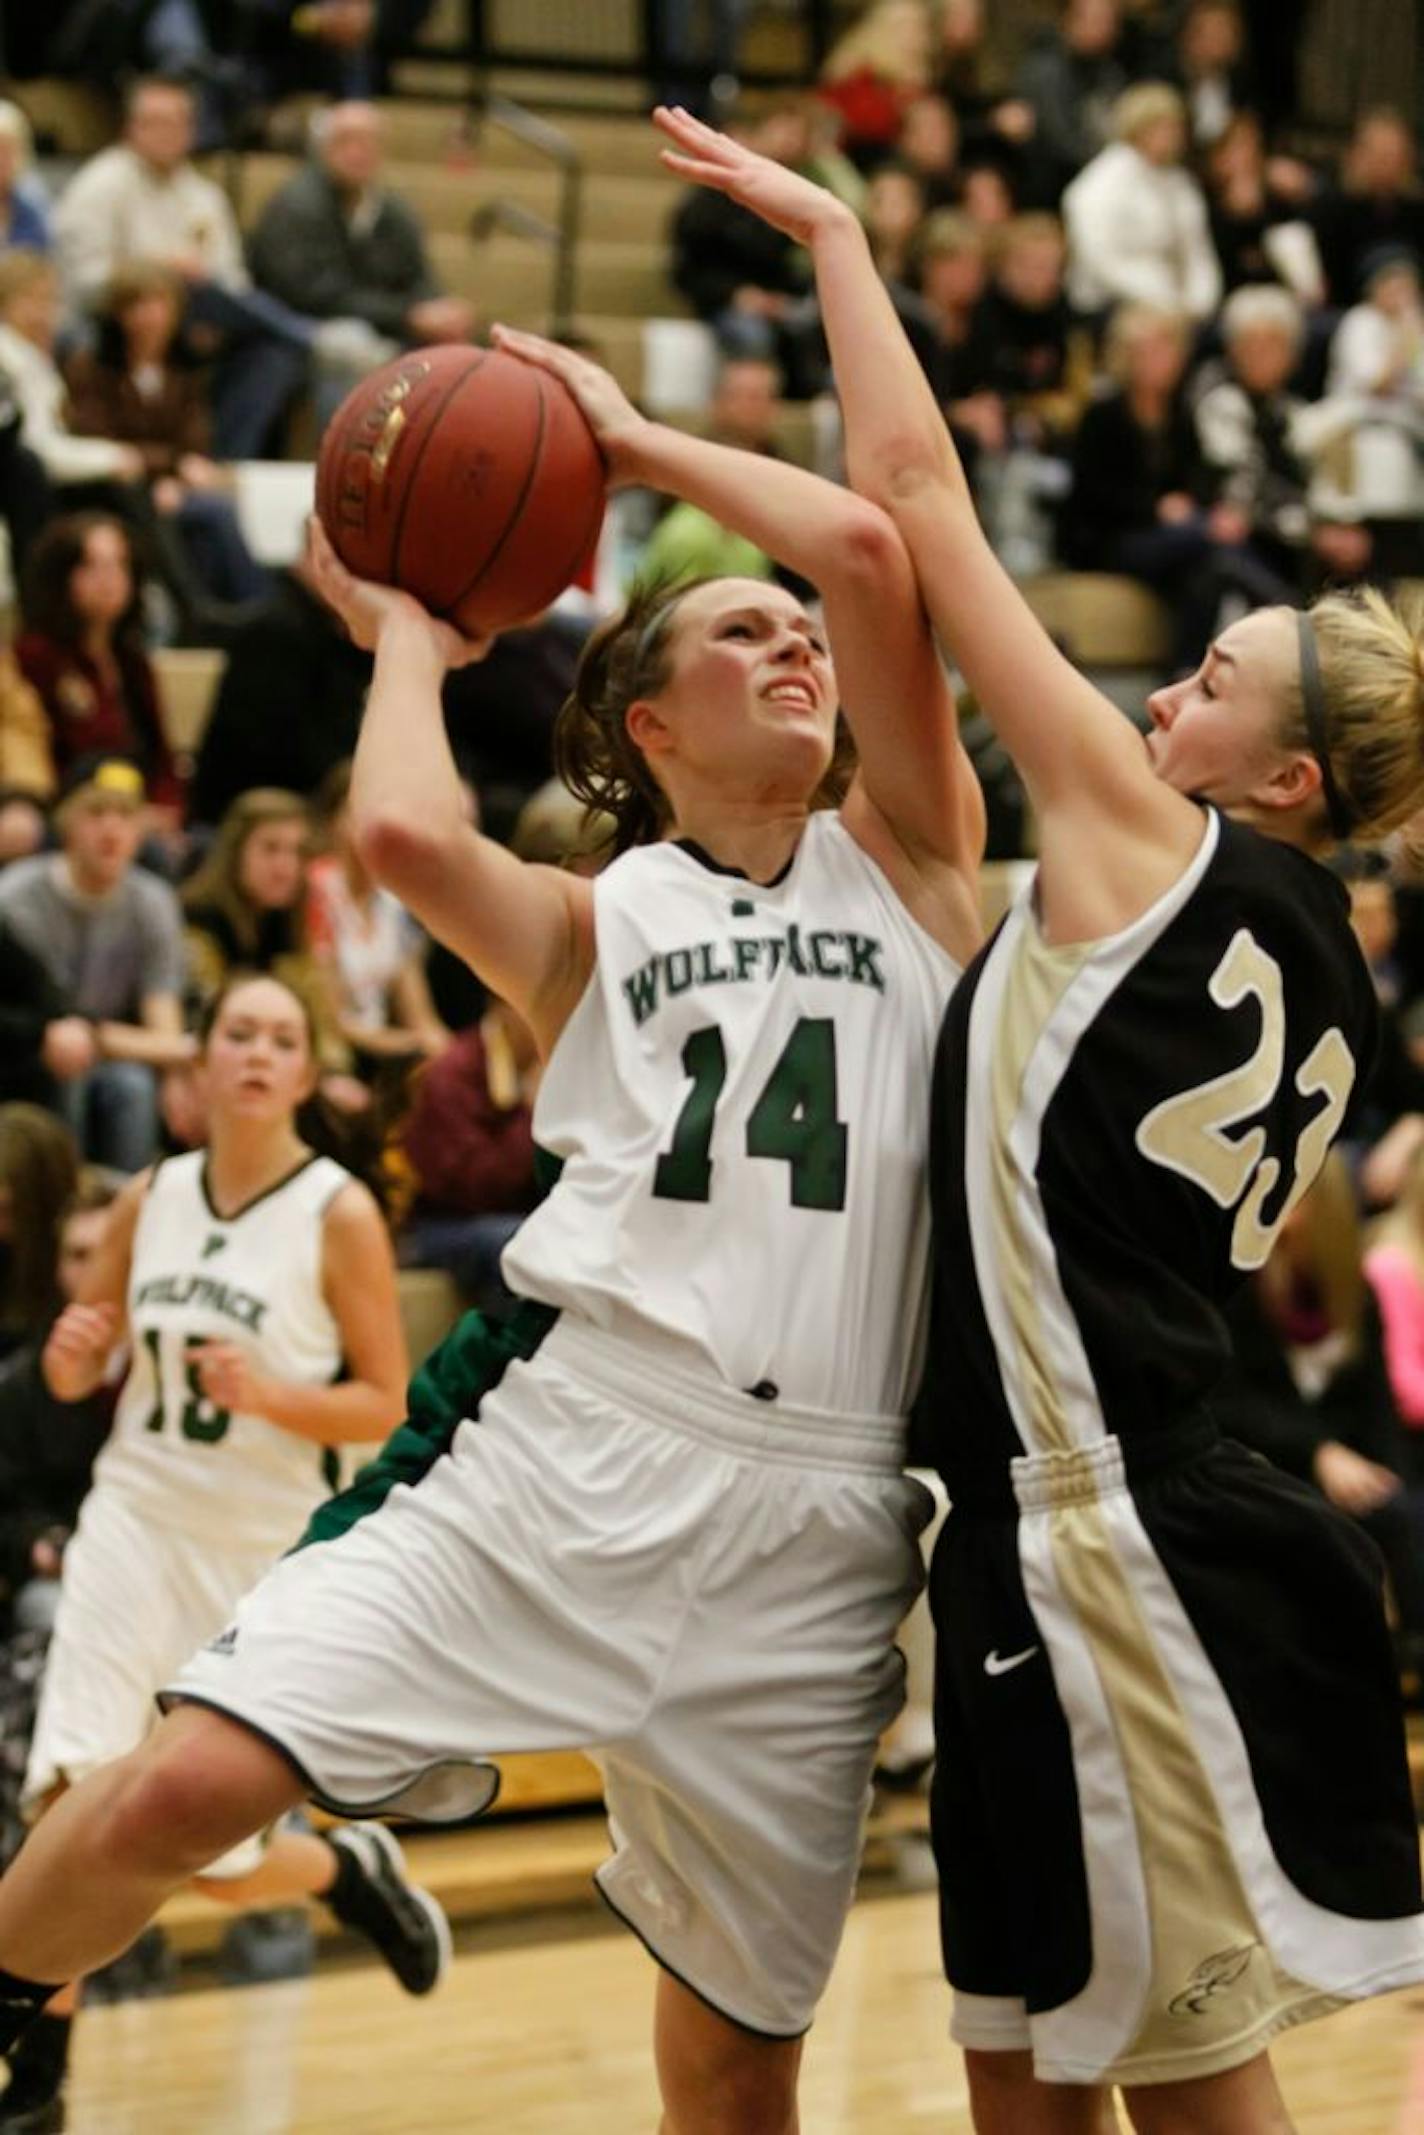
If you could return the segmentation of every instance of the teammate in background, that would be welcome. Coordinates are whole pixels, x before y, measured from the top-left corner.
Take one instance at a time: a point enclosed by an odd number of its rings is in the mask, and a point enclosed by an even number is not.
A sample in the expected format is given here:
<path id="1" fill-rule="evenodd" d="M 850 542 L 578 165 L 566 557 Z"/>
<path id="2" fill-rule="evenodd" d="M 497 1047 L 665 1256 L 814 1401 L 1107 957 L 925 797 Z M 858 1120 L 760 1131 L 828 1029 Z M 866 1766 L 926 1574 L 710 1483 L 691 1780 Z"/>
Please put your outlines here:
<path id="1" fill-rule="evenodd" d="M 69 1548 L 25 1782 L 35 1811 L 146 1737 L 157 1692 L 195 1646 L 221 1632 L 235 1604 L 300 1533 L 313 1508 L 335 1488 L 342 1448 L 383 1439 L 401 1414 L 406 1366 L 389 1237 L 366 1186 L 303 1142 L 297 1114 L 316 1082 L 308 1010 L 286 986 L 265 976 L 230 977 L 207 1011 L 203 1058 L 211 1132 L 210 1148 L 163 1161 L 125 1186 L 79 1298 L 57 1320 L 42 1358 L 46 1383 L 60 1401 L 82 1401 L 100 1384 L 125 1330 L 131 1358 L 113 1426 Z M 448 1928 L 433 1900 L 406 1883 L 395 1841 L 373 1826 L 321 1835 L 281 1831 L 189 1862 L 200 1888 L 234 1906 L 270 1906 L 320 1896 L 344 1923 L 370 1938 L 409 1993 L 434 1987 L 448 1952 Z M 64 2127 L 63 2086 L 76 1988 L 71 1984 L 12 2055 L 12 2082 L 0 2098 L 0 2130 L 46 2131 Z"/>
<path id="2" fill-rule="evenodd" d="M 947 1963 L 980 2135 L 1084 2135 L 1105 2125 L 1104 2086 L 1121 2085 L 1142 2135 L 1278 2135 L 1290 2125 L 1264 2049 L 1278 2031 L 1331 2007 L 1424 1978 L 1419 1851 L 1377 1555 L 1339 1512 L 1216 1433 L 1209 1398 L 1229 1352 L 1219 1306 L 1268 1252 L 1346 1120 L 1372 1050 L 1376 1006 L 1340 884 L 1317 861 L 1337 840 L 1387 831 L 1424 804 L 1424 652 L 1412 626 L 1378 594 L 1253 613 L 1221 634 L 1198 672 L 1151 698 L 1148 742 L 1067 663 L 1038 624 L 981 533 L 953 445 L 879 283 L 856 221 L 824 193 L 679 113 L 661 115 L 676 173 L 720 190 L 811 250 L 845 418 L 851 479 L 894 512 L 937 629 L 1023 773 L 1040 829 L 1037 875 L 955 994 L 937 1058 L 933 1163 L 936 1239 L 926 1423 L 954 1507 L 930 1575 L 940 1639 L 934 1810 Z"/>
<path id="3" fill-rule="evenodd" d="M 881 511 L 799 469 L 653 426 L 583 357 L 512 337 L 506 344 L 569 380 L 597 434 L 611 477 L 684 495 L 820 588 L 828 632 L 783 588 L 740 579 L 652 589 L 590 640 L 560 732 L 565 777 L 617 821 L 621 855 L 593 879 L 520 862 L 470 828 L 440 711 L 441 676 L 475 650 L 399 591 L 354 582 L 314 534 L 319 583 L 376 664 L 351 790 L 356 834 L 373 872 L 531 1026 L 545 1061 L 534 1131 L 562 1173 L 503 1257 L 521 1308 L 501 1329 L 470 1316 L 414 1383 L 410 1426 L 238 1610 L 232 1629 L 175 1679 L 175 1711 L 144 1750 L 66 1797 L 0 1886 L 0 2023 L 21 2029 L 56 1979 L 124 1944 L 196 1862 L 270 1821 L 301 1797 L 452 1819 L 488 1804 L 497 1779 L 479 1760 L 501 1752 L 592 1746 L 600 1756 L 616 1851 L 599 1887 L 660 1961 L 655 2044 L 668 2135 L 792 2135 L 799 2055 L 853 1892 L 877 1740 L 903 1697 L 895 1630 L 923 1580 L 918 1544 L 929 1495 L 902 1471 L 906 1411 L 921 1351 L 928 1228 L 926 1102 L 935 1033 L 956 974 L 976 943 L 983 811 L 903 546 Z M 837 759 L 837 700 L 866 744 L 853 779 Z"/>

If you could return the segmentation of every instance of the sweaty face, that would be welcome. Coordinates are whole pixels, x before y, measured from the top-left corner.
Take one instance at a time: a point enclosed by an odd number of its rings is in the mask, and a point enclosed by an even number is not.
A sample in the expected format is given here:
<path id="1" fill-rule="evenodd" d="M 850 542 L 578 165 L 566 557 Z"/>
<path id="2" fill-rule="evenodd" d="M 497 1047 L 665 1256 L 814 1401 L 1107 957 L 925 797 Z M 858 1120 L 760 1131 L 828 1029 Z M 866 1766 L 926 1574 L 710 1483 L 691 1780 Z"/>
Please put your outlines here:
<path id="1" fill-rule="evenodd" d="M 209 1113 L 277 1118 L 291 1113 L 310 1093 L 316 1079 L 306 1020 L 299 1002 L 287 987 L 271 979 L 257 979 L 234 988 L 223 1000 L 202 1057 Z"/>
<path id="2" fill-rule="evenodd" d="M 719 580 L 683 595 L 674 614 L 670 679 L 656 696 L 629 711 L 630 730 L 658 775 L 661 766 L 701 789 L 808 801 L 826 772 L 834 745 L 837 699 L 834 672 L 823 633 L 794 597 L 780 588 L 752 580 Z"/>
<path id="3" fill-rule="evenodd" d="M 244 843 L 238 870 L 239 887 L 258 910 L 285 910 L 296 904 L 304 888 L 307 835 L 306 823 L 297 817 L 256 824 Z"/>
<path id="4" fill-rule="evenodd" d="M 1150 697 L 1147 708 L 1152 722 L 1146 745 L 1155 773 L 1180 793 L 1205 797 L 1225 808 L 1242 805 L 1282 761 L 1301 752 L 1285 748 L 1280 738 L 1282 706 L 1299 673 L 1295 617 L 1286 610 L 1269 608 L 1246 616 L 1221 633 L 1194 674 Z"/>

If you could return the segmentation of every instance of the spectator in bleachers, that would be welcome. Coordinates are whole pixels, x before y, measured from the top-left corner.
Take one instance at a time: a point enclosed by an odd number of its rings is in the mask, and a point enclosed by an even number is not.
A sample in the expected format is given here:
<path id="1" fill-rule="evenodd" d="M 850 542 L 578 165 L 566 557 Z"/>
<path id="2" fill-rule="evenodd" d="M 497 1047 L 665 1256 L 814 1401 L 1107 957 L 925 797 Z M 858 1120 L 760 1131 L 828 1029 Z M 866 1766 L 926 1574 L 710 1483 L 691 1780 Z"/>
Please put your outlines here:
<path id="1" fill-rule="evenodd" d="M 47 1326 L 7 1358 L 0 1372 L 0 1639 L 13 1631 L 51 1628 L 62 1556 L 90 1482 L 93 1462 L 109 1431 L 117 1381 L 76 1402 L 58 1402 L 48 1391 L 39 1364 Z M 56 1265 L 56 1310 L 73 1300 L 99 1248 L 117 1188 L 100 1174 L 82 1174 L 60 1217 Z"/>
<path id="2" fill-rule="evenodd" d="M 52 1113 L 30 1104 L 14 1103 L 0 1106 L 0 1356 L 11 1356 L 23 1345 L 40 1338 L 62 1303 L 58 1274 L 60 1228 L 64 1210 L 74 1195 L 79 1180 L 79 1155 L 71 1132 Z"/>
<path id="3" fill-rule="evenodd" d="M 0 99 L 0 248 L 20 247 L 37 252 L 49 251 L 52 240 L 47 200 L 41 188 L 26 177 L 33 159 L 33 141 L 28 119 L 16 103 Z"/>
<path id="4" fill-rule="evenodd" d="M 1339 184 L 1323 189 L 1313 203 L 1311 213 L 1331 303 L 1339 309 L 1357 302 L 1364 292 L 1364 270 L 1366 258 L 1384 246 L 1403 246 L 1424 258 L 1424 194 L 1418 179 L 1417 147 L 1413 130 L 1401 112 L 1379 107 L 1360 116 L 1344 156 Z"/>
<path id="5" fill-rule="evenodd" d="M 1183 17 L 1177 41 L 1174 75 L 1186 102 L 1191 138 L 1198 148 L 1206 148 L 1218 140 L 1234 116 L 1248 102 L 1249 90 L 1244 23 L 1236 0 L 1192 0 Z"/>
<path id="6" fill-rule="evenodd" d="M 52 261 L 36 251 L 13 249 L 0 255 L 0 367 L 14 392 L 21 414 L 25 444 L 37 455 L 52 486 L 104 483 L 132 485 L 143 477 L 142 457 L 135 447 L 109 439 L 76 436 L 68 426 L 68 390 L 54 355 L 60 320 L 60 284 Z"/>
<path id="7" fill-rule="evenodd" d="M 1076 428 L 1091 391 L 1094 365 L 1091 335 L 1068 303 L 1065 284 L 1066 240 L 1058 218 L 1040 211 L 1014 218 L 1004 228 L 995 249 L 993 275 L 983 306 L 983 331 L 988 354 L 989 383 L 1004 401 L 1017 438 L 1037 446 L 1068 438 Z"/>
<path id="8" fill-rule="evenodd" d="M 536 1199 L 532 1107 L 540 1064 L 528 1027 L 503 1001 L 490 1000 L 479 1022 L 460 1032 L 417 1076 L 410 1112 L 401 1131 L 401 1146 L 416 1180 L 416 1197 L 397 1243 L 403 1265 L 447 1268 L 469 1303 L 487 1307 L 505 1299 L 498 1258 Z"/>
<path id="9" fill-rule="evenodd" d="M 927 219 L 918 253 L 918 290 L 934 334 L 926 347 L 912 329 L 912 338 L 939 400 L 960 441 L 968 441 L 968 468 L 973 479 L 976 452 L 1002 450 L 1007 434 L 1003 403 L 991 387 L 992 356 L 985 319 L 985 300 L 988 284 L 987 246 L 983 230 L 960 210 L 945 210 Z"/>
<path id="10" fill-rule="evenodd" d="M 1179 314 L 1131 304 L 1115 314 L 1106 339 L 1105 362 L 1111 387 L 1086 408 L 1073 444 L 1071 505 L 1063 525 L 1064 560 L 1075 568 L 1123 573 L 1141 580 L 1168 598 L 1174 609 L 1174 669 L 1195 665 L 1213 625 L 1221 589 L 1211 569 L 1217 545 L 1204 506 L 1209 481 L 1184 388 L 1190 341 L 1189 325 Z"/>
<path id="11" fill-rule="evenodd" d="M 917 241 L 925 216 L 926 194 L 918 174 L 912 167 L 889 159 L 879 164 L 869 178 L 862 217 L 878 271 L 885 282 L 905 286 L 912 273 Z"/>
<path id="12" fill-rule="evenodd" d="M 16 862 L 0 874 L 0 918 L 44 964 L 65 1006 L 66 1017 L 83 1019 L 83 1037 L 55 1067 L 59 1107 L 88 1159 L 131 1173 L 152 1159 L 157 1142 L 158 1074 L 191 1060 L 194 1048 L 182 1025 L 182 925 L 174 891 L 156 876 L 134 865 L 143 827 L 144 790 L 138 767 L 118 758 L 83 759 L 73 768 L 56 814 L 62 850 Z"/>
<path id="13" fill-rule="evenodd" d="M 1364 297 L 1343 318 L 1331 344 L 1328 383 L 1329 399 L 1352 421 L 1351 466 L 1344 486 L 1356 510 L 1373 525 L 1382 570 L 1411 574 L 1424 565 L 1420 521 L 1424 508 L 1424 308 L 1418 255 L 1401 246 L 1386 245 L 1367 255 L 1360 268 Z"/>
<path id="14" fill-rule="evenodd" d="M 1287 1218 L 1266 1264 L 1227 1309 L 1234 1349 L 1233 1368 L 1213 1396 L 1214 1413 L 1224 1431 L 1314 1487 L 1364 1528 L 1384 1555 L 1393 1591 L 1402 1661 L 1414 1669 L 1424 1657 L 1424 1539 L 1417 1497 L 1405 1485 L 1410 1456 L 1386 1365 L 1390 1336 L 1362 1267 L 1362 1242 L 1349 1171 L 1339 1151 L 1332 1153 L 1314 1186 Z"/>
<path id="15" fill-rule="evenodd" d="M 773 560 L 746 538 L 725 527 L 694 504 L 681 500 L 672 502 L 659 519 L 638 561 L 638 577 L 669 582 L 719 576 L 744 576 L 768 580 L 778 574 Z M 730 356 L 722 360 L 704 424 L 705 435 L 717 442 L 777 458 L 778 374 L 775 365 L 763 359 Z"/>
<path id="16" fill-rule="evenodd" d="M 1146 83 L 1126 91 L 1114 108 L 1115 139 L 1066 188 L 1062 203 L 1070 248 L 1069 291 L 1076 308 L 1090 316 L 1120 302 L 1146 303 L 1181 312 L 1197 322 L 1209 319 L 1221 300 L 1223 278 L 1211 240 L 1205 198 L 1194 176 L 1182 165 L 1187 147 L 1185 108 L 1178 92 L 1163 83 Z"/>
<path id="17" fill-rule="evenodd" d="M 226 812 L 202 864 L 183 885 L 182 898 L 189 986 L 200 1002 L 211 1000 L 231 971 L 239 968 L 274 975 L 310 996 L 312 964 L 306 919 L 312 814 L 306 799 L 287 789 L 273 788 L 244 791 Z"/>
<path id="18" fill-rule="evenodd" d="M 309 940 L 336 1006 L 337 1028 L 354 1056 L 359 1074 L 371 1080 L 387 1065 L 403 1067 L 438 1056 L 451 1041 L 451 1033 L 436 1012 L 425 976 L 425 937 L 396 897 L 375 882 L 361 859 L 351 834 L 348 801 L 352 767 L 349 760 L 335 766 L 323 782 L 316 804 L 326 850 L 309 864 L 307 917 Z"/>
<path id="19" fill-rule="evenodd" d="M 1347 871 L 1338 860 L 1335 867 L 1349 883 L 1351 925 L 1368 966 L 1379 1009 L 1379 1036 L 1374 1065 L 1351 1135 L 1357 1147 L 1373 1152 L 1402 1120 L 1424 1121 L 1424 1064 L 1415 1058 L 1406 1031 L 1405 1016 L 1410 1007 L 1405 970 L 1398 955 L 1399 921 L 1395 886 L 1377 855 L 1355 861 Z M 1391 1155 L 1385 1151 L 1380 1163 L 1388 1167 Z M 1412 1126 L 1407 1137 L 1412 1145 L 1416 1135 Z"/>
<path id="20" fill-rule="evenodd" d="M 1195 421 L 1207 472 L 1206 501 L 1218 508 L 1218 531 L 1229 531 L 1281 580 L 1278 598 L 1297 601 L 1325 579 L 1358 580 L 1370 564 L 1373 541 L 1362 524 L 1317 517 L 1309 502 L 1313 460 L 1342 424 L 1338 409 L 1309 405 L 1290 390 L 1303 343 L 1304 322 L 1294 298 L 1284 288 L 1267 286 L 1241 288 L 1228 299 L 1220 318 L 1224 357 L 1200 374 L 1194 396 Z M 1264 584 L 1258 599 L 1273 598 Z"/>
<path id="21" fill-rule="evenodd" d="M 698 317 L 711 327 L 725 353 L 781 360 L 785 331 L 804 303 L 810 279 L 803 251 L 789 238 L 740 205 L 713 190 L 690 187 L 673 218 L 671 279 Z M 728 129 L 759 153 L 798 168 L 810 152 L 810 130 L 806 115 L 795 100 L 779 100 Z"/>
<path id="22" fill-rule="evenodd" d="M 894 160 L 917 173 L 929 212 L 954 205 L 959 197 L 962 176 L 959 166 L 961 134 L 956 112 L 948 97 L 939 92 L 929 92 L 916 97 L 905 107 L 894 144 Z"/>
<path id="23" fill-rule="evenodd" d="M 1211 233 L 1227 292 L 1248 284 L 1278 281 L 1286 285 L 1309 308 L 1325 301 L 1325 278 L 1307 204 L 1314 183 L 1306 167 L 1288 159 L 1267 157 L 1261 121 L 1253 111 L 1237 111 L 1208 150 L 1203 163 Z"/>
<path id="24" fill-rule="evenodd" d="M 1005 227 L 1017 211 L 1017 198 L 1001 155 L 982 151 L 973 157 L 966 156 L 961 177 L 960 209 L 983 230 L 991 235 Z"/>
<path id="25" fill-rule="evenodd" d="M 247 548 L 227 479 L 210 457 L 212 422 L 205 380 L 179 343 L 185 295 L 180 277 L 163 263 L 135 261 L 115 274 L 98 309 L 98 340 L 95 348 L 76 351 L 66 366 L 69 429 L 74 435 L 114 439 L 137 448 L 154 509 L 175 521 L 197 574 L 214 598 L 233 604 L 262 597 L 268 579 Z"/>
<path id="26" fill-rule="evenodd" d="M 868 170 L 891 153 L 908 105 L 933 85 L 936 55 L 933 17 L 925 0 L 877 0 L 836 40 L 822 67 L 818 93 L 839 116 L 841 148 L 859 168 Z M 773 153 L 755 142 L 761 153 Z"/>
<path id="27" fill-rule="evenodd" d="M 140 583 L 130 533 L 121 520 L 102 514 L 78 514 L 54 520 L 37 542 L 29 560 L 22 591 L 23 628 L 15 649 L 20 669 L 39 697 L 48 721 L 53 764 L 62 779 L 76 762 L 97 752 L 126 758 L 139 765 L 148 797 L 146 832 L 176 841 L 183 818 L 183 787 L 163 732 L 156 676 L 144 642 Z"/>
<path id="28" fill-rule="evenodd" d="M 86 162 L 71 180 L 55 212 L 59 255 L 72 296 L 87 309 L 99 303 L 117 271 L 137 260 L 164 262 L 180 275 L 187 291 L 185 324 L 214 338 L 219 350 L 213 390 L 214 448 L 219 459 L 259 458 L 271 445 L 294 394 L 302 383 L 317 336 L 317 323 L 251 286 L 234 214 L 224 191 L 193 165 L 194 99 L 184 84 L 152 78 L 139 81 L 128 94 L 123 139 Z"/>
<path id="29" fill-rule="evenodd" d="M 200 741 L 190 795 L 190 815 L 201 825 L 216 826 L 244 792 L 257 787 L 286 786 L 309 801 L 333 766 L 353 753 L 372 662 L 369 654 L 360 651 L 311 588 L 305 564 L 300 561 L 279 575 L 270 596 L 233 632 L 209 721 Z"/>
<path id="30" fill-rule="evenodd" d="M 1039 204 L 1055 205 L 1067 184 L 1112 138 L 1113 112 L 1130 78 L 1120 54 L 1122 23 L 1119 0 L 1064 0 L 1058 28 L 1046 30 L 1022 61 L 1014 83 L 1015 98 L 1032 115 L 1026 153 L 1032 177 L 1032 196 Z"/>
<path id="31" fill-rule="evenodd" d="M 330 330 L 317 350 L 318 370 L 326 373 L 323 398 L 338 397 L 353 376 L 395 356 L 402 346 L 469 339 L 476 321 L 467 300 L 443 292 L 432 269 L 419 220 L 407 204 L 383 184 L 384 128 L 380 111 L 369 103 L 347 102 L 317 113 L 311 125 L 312 157 L 267 203 L 252 234 L 248 254 L 257 284 L 284 304 L 327 322 Z"/>
<path id="32" fill-rule="evenodd" d="M 305 565 L 300 561 L 279 575 L 272 594 L 233 635 L 208 722 L 200 741 L 191 790 L 191 811 L 195 822 L 215 826 L 246 791 L 288 780 L 290 789 L 311 802 L 329 771 L 353 752 L 371 669 L 371 657 L 355 647 L 311 589 Z"/>
<path id="33" fill-rule="evenodd" d="M 0 872 L 16 859 L 25 858 L 44 847 L 48 840 L 48 817 L 45 803 L 35 787 L 9 783 L 0 786 Z"/>
<path id="34" fill-rule="evenodd" d="M 269 974 L 291 987 L 309 1005 L 317 1034 L 322 1093 L 342 1110 L 357 1111 L 369 1104 L 369 1090 L 349 1073 L 350 1054 L 336 1026 L 335 1003 L 312 951 L 307 917 L 312 813 L 303 797 L 281 788 L 256 788 L 240 795 L 224 815 L 208 855 L 182 888 L 183 934 L 189 996 L 204 1004 L 212 999 L 235 968 Z"/>

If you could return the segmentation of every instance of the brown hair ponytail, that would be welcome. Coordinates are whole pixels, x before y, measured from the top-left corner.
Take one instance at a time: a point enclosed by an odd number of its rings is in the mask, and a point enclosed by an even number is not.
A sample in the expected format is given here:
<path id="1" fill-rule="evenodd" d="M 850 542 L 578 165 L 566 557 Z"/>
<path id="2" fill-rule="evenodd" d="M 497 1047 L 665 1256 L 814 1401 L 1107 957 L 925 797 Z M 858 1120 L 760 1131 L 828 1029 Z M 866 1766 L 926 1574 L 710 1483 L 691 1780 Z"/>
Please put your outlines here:
<path id="1" fill-rule="evenodd" d="M 582 654 L 571 693 L 560 712 L 555 732 L 555 764 L 558 775 L 591 816 L 602 813 L 614 821 L 613 855 L 660 840 L 671 822 L 669 804 L 642 754 L 626 732 L 626 713 L 638 698 L 658 693 L 670 679 L 672 615 L 683 596 L 709 580 L 691 578 L 634 585 L 624 611 L 593 632 Z"/>

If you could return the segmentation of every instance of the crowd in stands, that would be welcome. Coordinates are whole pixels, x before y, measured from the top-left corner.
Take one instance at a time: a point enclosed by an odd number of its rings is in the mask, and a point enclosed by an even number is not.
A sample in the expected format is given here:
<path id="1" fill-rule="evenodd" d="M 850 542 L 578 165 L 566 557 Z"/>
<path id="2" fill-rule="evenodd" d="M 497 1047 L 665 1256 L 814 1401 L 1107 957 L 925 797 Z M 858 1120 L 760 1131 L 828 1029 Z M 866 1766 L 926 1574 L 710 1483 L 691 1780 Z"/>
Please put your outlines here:
<path id="1" fill-rule="evenodd" d="M 529 1034 L 370 880 L 346 830 L 345 791 L 370 664 L 331 620 L 300 562 L 272 572 L 251 554 L 234 500 L 233 463 L 311 452 L 351 381 L 404 347 L 477 334 L 473 308 L 441 287 L 418 215 L 385 180 L 384 60 L 418 25 L 421 0 L 330 0 L 246 9 L 251 34 L 233 41 L 223 0 L 174 0 L 162 9 L 7 8 L 5 63 L 13 72 L 140 70 L 108 146 L 62 177 L 39 169 L 19 105 L 0 102 L 0 498 L 18 607 L 0 662 L 0 1359 L 0 1620 L 30 1582 L 52 1577 L 105 1419 L 104 1401 L 50 1445 L 35 1357 L 119 1178 L 205 1134 L 193 1032 L 201 1006 L 234 967 L 280 973 L 313 1005 L 327 1119 L 383 1146 L 403 1259 L 449 1270 L 466 1298 L 497 1297 L 499 1250 L 536 1194 L 530 1114 L 539 1072 Z M 1129 575 L 1170 603 L 1174 668 L 1192 665 L 1225 615 L 1341 582 L 1424 576 L 1424 200 L 1406 116 L 1375 108 L 1333 149 L 1296 133 L 1277 38 L 1290 10 L 1218 0 L 1067 0 L 1006 75 L 994 75 L 978 0 L 880 0 L 835 46 L 817 85 L 748 104 L 732 120 L 762 152 L 817 176 L 856 205 L 1006 562 L 1023 575 L 1056 565 Z M 1388 1025 L 1367 1133 L 1301 1206 L 1240 1308 L 1230 1427 L 1361 1519 L 1387 1554 L 1406 1664 L 1424 1664 L 1424 877 L 1406 842 L 1350 885 Z M 806 260 L 792 243 L 712 190 L 691 191 L 670 224 L 669 285 L 716 339 L 722 367 L 701 421 L 727 443 L 777 453 L 785 400 L 817 401 L 832 387 Z M 579 619 L 554 615 L 447 682 L 448 730 L 475 809 L 524 856 L 591 867 L 597 849 L 551 778 L 553 723 L 578 651 Z M 319 89 L 307 161 L 269 197 L 246 238 L 201 148 L 254 138 L 272 97 Z M 773 562 L 689 506 L 646 504 L 638 555 L 645 572 L 772 574 Z M 177 757 L 164 730 L 155 647 L 220 645 L 226 663 L 195 760 Z M 1023 803 L 1000 760 L 988 793 L 999 853 L 1019 851 Z M 122 47 L 82 43 L 101 15 Z"/>

